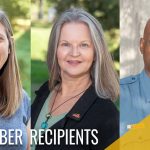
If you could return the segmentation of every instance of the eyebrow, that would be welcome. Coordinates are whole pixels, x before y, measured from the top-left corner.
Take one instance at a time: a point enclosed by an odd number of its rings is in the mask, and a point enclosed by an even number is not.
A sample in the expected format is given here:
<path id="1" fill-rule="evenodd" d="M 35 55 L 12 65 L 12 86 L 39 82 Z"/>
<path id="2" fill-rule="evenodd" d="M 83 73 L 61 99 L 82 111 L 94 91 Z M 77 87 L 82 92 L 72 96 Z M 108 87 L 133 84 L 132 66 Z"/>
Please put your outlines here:
<path id="1" fill-rule="evenodd" d="M 93 42 L 89 40 L 85 40 L 80 42 L 91 42 L 89 43 Z M 58 42 L 70 42 L 66 40 L 65 40 L 61 40 Z"/>
<path id="2" fill-rule="evenodd" d="M 91 43 L 93 41 L 87 40 L 81 42 L 90 42 Z"/>

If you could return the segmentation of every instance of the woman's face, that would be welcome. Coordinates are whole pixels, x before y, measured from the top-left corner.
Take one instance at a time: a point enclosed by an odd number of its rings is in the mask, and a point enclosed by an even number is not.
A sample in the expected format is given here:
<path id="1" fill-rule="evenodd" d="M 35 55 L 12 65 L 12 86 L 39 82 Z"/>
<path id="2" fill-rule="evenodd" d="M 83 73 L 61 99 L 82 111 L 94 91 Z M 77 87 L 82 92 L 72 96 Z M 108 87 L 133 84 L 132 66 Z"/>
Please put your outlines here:
<path id="1" fill-rule="evenodd" d="M 61 72 L 61 76 L 66 75 L 70 77 L 79 77 L 85 75 L 90 74 L 90 69 L 94 59 L 94 47 L 91 38 L 89 29 L 87 25 L 83 23 L 78 23 L 72 22 L 74 23 L 68 23 L 64 24 L 61 30 L 61 32 L 58 46 L 57 53 L 57 57 Z"/>
<path id="2" fill-rule="evenodd" d="M 5 30 L 4 26 L 0 23 L 0 70 L 2 68 L 6 61 L 8 57 L 9 49 L 9 44 Z"/>

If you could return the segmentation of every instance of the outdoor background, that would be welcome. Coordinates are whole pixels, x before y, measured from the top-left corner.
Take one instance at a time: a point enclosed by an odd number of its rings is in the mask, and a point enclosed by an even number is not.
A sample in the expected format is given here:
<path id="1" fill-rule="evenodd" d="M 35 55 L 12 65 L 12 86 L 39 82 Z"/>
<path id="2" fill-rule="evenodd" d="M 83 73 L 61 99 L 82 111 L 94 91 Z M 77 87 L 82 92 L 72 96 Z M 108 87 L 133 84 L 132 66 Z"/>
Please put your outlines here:
<path id="1" fill-rule="evenodd" d="M 114 59 L 115 64 L 115 68 L 118 72 L 119 74 L 119 45 L 120 41 L 119 34 L 119 1 L 117 0 L 31 0 L 31 18 L 32 22 L 31 27 L 31 53 L 32 65 L 31 69 L 32 85 L 32 102 L 35 96 L 33 91 L 37 90 L 40 86 L 42 84 L 47 80 L 48 80 L 48 72 L 45 60 L 46 60 L 46 56 L 48 41 L 49 36 L 53 22 L 57 16 L 58 16 L 65 10 L 70 8 L 71 7 L 80 7 L 86 10 L 98 19 L 102 25 L 105 33 L 105 37 L 108 45 L 109 50 L 111 53 Z"/>
<path id="2" fill-rule="evenodd" d="M 0 9 L 6 12 L 11 22 L 14 33 L 14 37 L 16 42 L 16 51 L 19 64 L 19 65 L 23 87 L 28 93 L 30 96 L 31 92 L 31 80 L 30 76 L 31 72 L 31 67 L 30 48 L 30 3 L 31 5 L 30 0 L 0 0 Z"/>
<path id="3" fill-rule="evenodd" d="M 132 0 L 134 1 L 128 0 L 120 0 L 120 35 L 121 39 L 120 50 L 120 78 L 139 73 L 143 68 L 143 59 L 139 49 L 140 43 L 140 37 L 144 36 L 143 35 L 144 28 L 148 19 L 150 18 L 150 0 Z"/>

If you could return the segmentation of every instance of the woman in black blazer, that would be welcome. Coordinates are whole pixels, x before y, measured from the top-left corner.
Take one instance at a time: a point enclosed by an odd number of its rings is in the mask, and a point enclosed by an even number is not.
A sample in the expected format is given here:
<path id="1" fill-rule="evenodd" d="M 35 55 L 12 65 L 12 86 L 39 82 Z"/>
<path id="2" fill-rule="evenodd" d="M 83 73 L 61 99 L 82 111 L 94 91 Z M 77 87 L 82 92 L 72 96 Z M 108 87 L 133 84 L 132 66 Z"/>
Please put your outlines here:
<path id="1" fill-rule="evenodd" d="M 86 150 L 90 149 L 101 150 L 108 146 L 118 138 L 119 134 L 119 115 L 117 110 L 112 101 L 116 99 L 119 93 L 119 88 L 117 76 L 113 68 L 113 63 L 104 41 L 103 31 L 99 22 L 92 16 L 84 10 L 75 8 L 65 11 L 55 22 L 51 32 L 48 48 L 47 60 L 50 76 L 49 82 L 44 83 L 36 93 L 37 95 L 32 107 L 32 128 L 35 128 L 37 131 L 44 128 L 45 132 L 41 138 L 37 138 L 37 141 L 42 141 L 43 145 L 37 144 L 35 149 L 38 150 L 52 149 L 61 150 L 68 150 L 72 149 L 77 150 Z M 59 137 L 57 133 L 62 133 Z M 47 143 L 47 141 L 52 141 L 51 143 Z M 70 141 L 68 143 L 68 137 Z"/>

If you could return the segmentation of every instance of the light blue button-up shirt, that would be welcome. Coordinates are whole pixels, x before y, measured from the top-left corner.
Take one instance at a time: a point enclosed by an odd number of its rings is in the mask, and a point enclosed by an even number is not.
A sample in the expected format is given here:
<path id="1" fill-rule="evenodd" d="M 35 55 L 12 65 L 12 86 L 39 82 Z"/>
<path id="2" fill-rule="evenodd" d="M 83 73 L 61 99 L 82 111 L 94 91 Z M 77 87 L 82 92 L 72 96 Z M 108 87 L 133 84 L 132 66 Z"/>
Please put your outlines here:
<path id="1" fill-rule="evenodd" d="M 130 125 L 135 124 L 139 122 L 143 119 L 148 115 L 150 114 L 150 78 L 146 73 L 144 70 L 141 73 L 134 76 L 130 76 L 126 78 L 121 79 L 120 84 L 120 135 L 123 135 L 126 131 L 127 133 L 128 129 L 127 126 Z"/>

